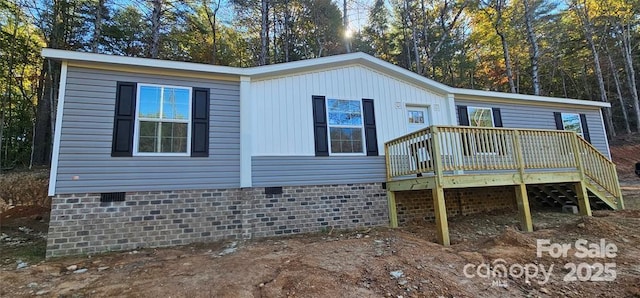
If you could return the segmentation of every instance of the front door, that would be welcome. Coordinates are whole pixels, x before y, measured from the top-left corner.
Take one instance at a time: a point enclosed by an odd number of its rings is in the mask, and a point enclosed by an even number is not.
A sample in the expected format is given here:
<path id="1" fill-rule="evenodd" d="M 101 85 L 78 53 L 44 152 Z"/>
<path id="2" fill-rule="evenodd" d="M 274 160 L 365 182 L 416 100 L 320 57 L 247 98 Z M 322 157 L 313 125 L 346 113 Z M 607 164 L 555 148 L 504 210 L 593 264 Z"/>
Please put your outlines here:
<path id="1" fill-rule="evenodd" d="M 409 133 L 428 127 L 430 123 L 428 116 L 428 107 L 407 106 L 407 123 L 408 133 Z"/>
<path id="2" fill-rule="evenodd" d="M 427 142 L 416 142 L 410 145 L 411 163 L 410 168 L 415 170 L 426 171 L 431 168 L 431 159 L 428 150 L 429 144 L 428 146 L 429 140 L 424 140 Z M 427 127 L 430 125 L 428 114 L 428 107 L 407 106 L 407 127 L 408 133 L 414 132 Z M 418 174 L 420 177 L 422 174 Z"/>

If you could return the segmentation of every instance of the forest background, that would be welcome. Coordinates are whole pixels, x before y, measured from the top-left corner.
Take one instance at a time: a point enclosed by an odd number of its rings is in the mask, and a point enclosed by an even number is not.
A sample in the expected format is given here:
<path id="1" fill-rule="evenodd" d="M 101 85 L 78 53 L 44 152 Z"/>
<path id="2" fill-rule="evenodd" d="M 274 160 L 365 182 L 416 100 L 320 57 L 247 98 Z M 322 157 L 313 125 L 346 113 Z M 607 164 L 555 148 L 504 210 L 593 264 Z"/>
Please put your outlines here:
<path id="1" fill-rule="evenodd" d="M 39 52 L 44 47 L 68 50 L 242 67 L 281 63 L 359 51 L 364 52 L 434 80 L 456 87 L 610 102 L 613 107 L 603 109 L 608 138 L 640 132 L 640 108 L 637 71 L 640 67 L 640 1 L 634 0 L 248 0 L 0 0 L 0 171 L 36 166 L 46 166 L 50 163 L 60 69 L 59 62 L 42 59 Z"/>

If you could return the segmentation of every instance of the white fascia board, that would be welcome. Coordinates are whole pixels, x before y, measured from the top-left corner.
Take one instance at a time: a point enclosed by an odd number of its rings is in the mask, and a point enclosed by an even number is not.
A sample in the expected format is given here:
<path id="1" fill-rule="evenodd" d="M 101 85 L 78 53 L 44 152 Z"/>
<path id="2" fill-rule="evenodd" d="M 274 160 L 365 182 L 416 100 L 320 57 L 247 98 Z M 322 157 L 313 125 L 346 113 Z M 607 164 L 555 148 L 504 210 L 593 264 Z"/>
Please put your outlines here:
<path id="1" fill-rule="evenodd" d="M 130 57 L 113 55 L 90 53 L 44 48 L 41 53 L 43 57 L 64 61 L 75 61 L 112 64 L 117 65 L 136 66 L 169 69 L 185 71 L 189 71 L 235 75 L 242 75 L 245 69 L 225 66 L 220 66 L 197 63 L 173 61 L 145 58 Z"/>
<path id="2" fill-rule="evenodd" d="M 54 138 L 52 154 L 52 158 L 50 170 L 50 176 L 48 190 L 48 196 L 54 196 L 56 187 L 59 156 L 62 124 L 63 118 L 64 102 L 66 90 L 67 70 L 67 62 L 63 61 L 61 67 L 59 86 L 58 101 L 56 113 L 56 119 L 54 131 Z"/>
<path id="3" fill-rule="evenodd" d="M 526 101 L 548 103 L 575 105 L 598 107 L 611 107 L 611 103 L 593 101 L 564 98 L 540 96 L 521 94 L 510 93 L 491 91 L 476 90 L 459 88 L 454 88 L 454 95 L 463 95 L 482 98 L 490 98 L 509 99 L 521 101 Z"/>

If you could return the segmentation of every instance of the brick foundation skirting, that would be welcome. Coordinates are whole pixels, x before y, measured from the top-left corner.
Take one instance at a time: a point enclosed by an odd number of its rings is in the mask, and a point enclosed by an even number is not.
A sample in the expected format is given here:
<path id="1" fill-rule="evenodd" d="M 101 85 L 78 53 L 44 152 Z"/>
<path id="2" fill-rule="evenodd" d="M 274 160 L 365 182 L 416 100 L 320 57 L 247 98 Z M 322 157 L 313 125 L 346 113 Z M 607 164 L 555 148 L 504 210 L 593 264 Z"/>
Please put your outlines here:
<path id="1" fill-rule="evenodd" d="M 282 187 L 282 194 L 267 194 L 263 188 L 143 192 L 127 193 L 124 202 L 100 203 L 100 194 L 66 194 L 53 197 L 46 256 L 50 257 L 124 250 L 146 247 L 157 247 L 181 245 L 197 242 L 207 242 L 225 239 L 244 239 L 320 231 L 324 228 L 349 229 L 367 226 L 388 226 L 388 211 L 386 193 L 381 183 L 364 184 Z"/>
<path id="2" fill-rule="evenodd" d="M 499 186 L 495 187 L 454 189 L 445 189 L 444 194 L 448 217 L 462 216 L 482 213 L 497 210 L 517 210 L 517 205 L 515 195 L 515 190 L 513 186 Z M 399 225 L 405 225 L 411 223 L 419 224 L 425 222 L 433 221 L 435 217 L 432 194 L 432 190 L 419 190 L 417 191 L 407 191 L 397 192 L 395 196 Z"/>

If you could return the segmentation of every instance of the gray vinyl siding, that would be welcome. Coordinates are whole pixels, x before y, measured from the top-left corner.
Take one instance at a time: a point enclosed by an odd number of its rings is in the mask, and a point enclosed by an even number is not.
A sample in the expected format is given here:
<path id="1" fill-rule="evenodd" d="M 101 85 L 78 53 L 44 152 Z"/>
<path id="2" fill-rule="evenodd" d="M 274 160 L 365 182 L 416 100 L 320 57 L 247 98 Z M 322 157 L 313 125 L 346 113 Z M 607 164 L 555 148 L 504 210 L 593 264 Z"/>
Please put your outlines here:
<path id="1" fill-rule="evenodd" d="M 234 82 L 140 74 L 73 67 L 69 67 L 67 81 L 61 133 L 56 189 L 56 194 L 73 193 L 147 191 L 230 188 L 240 187 L 240 130 L 239 83 Z M 193 87 L 210 88 L 210 104 L 209 157 L 173 157 L 157 156 L 111 157 L 112 135 L 117 81 Z M 73 180 L 73 176 L 78 176 L 79 180 Z"/>
<path id="2" fill-rule="evenodd" d="M 602 123 L 600 109 L 596 108 L 583 108 L 566 105 L 568 107 L 555 107 L 539 106 L 520 104 L 494 103 L 478 101 L 464 100 L 456 100 L 456 105 L 460 105 L 477 107 L 500 108 L 503 125 L 506 128 L 548 129 L 552 130 L 556 130 L 554 112 L 574 113 L 585 114 L 590 134 L 591 144 L 606 156 L 610 158 L 606 137 Z"/>
<path id="3" fill-rule="evenodd" d="M 252 181 L 254 187 L 314 185 L 340 184 L 386 182 L 386 173 L 384 156 L 369 157 L 365 156 L 349 157 L 342 156 L 338 157 L 292 156 L 253 156 L 252 161 Z"/>

